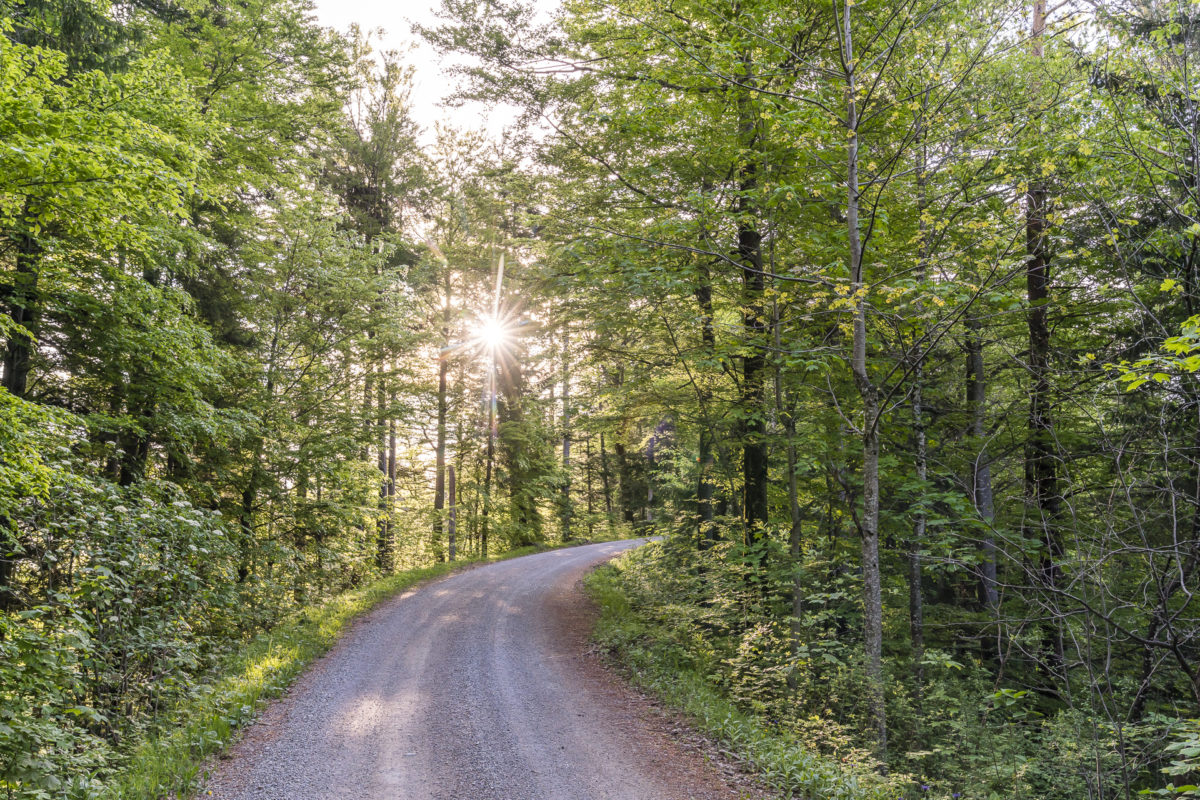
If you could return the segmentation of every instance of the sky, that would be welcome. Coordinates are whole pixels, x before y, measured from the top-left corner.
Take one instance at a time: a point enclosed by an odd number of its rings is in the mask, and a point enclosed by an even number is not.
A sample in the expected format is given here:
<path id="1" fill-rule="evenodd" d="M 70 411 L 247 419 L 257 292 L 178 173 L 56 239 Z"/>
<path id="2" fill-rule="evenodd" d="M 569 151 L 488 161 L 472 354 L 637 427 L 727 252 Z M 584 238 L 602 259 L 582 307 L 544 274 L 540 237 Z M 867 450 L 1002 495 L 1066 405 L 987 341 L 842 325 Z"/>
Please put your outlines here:
<path id="1" fill-rule="evenodd" d="M 412 96 L 414 116 L 424 130 L 426 140 L 431 139 L 434 123 L 438 122 L 465 129 L 484 129 L 491 137 L 498 137 L 503 128 L 512 122 L 517 113 L 512 108 L 488 108 L 479 103 L 456 108 L 445 108 L 440 105 L 443 99 L 455 89 L 454 78 L 443 73 L 445 65 L 434 50 L 410 30 L 413 22 L 430 25 L 438 23 L 434 10 L 441 4 L 436 0 L 315 0 L 317 18 L 322 25 L 344 31 L 354 22 L 366 31 L 382 27 L 386 32 L 377 49 L 393 49 L 406 54 L 403 60 L 414 67 L 415 72 Z M 558 3 L 542 0 L 539 4 L 548 8 Z"/>

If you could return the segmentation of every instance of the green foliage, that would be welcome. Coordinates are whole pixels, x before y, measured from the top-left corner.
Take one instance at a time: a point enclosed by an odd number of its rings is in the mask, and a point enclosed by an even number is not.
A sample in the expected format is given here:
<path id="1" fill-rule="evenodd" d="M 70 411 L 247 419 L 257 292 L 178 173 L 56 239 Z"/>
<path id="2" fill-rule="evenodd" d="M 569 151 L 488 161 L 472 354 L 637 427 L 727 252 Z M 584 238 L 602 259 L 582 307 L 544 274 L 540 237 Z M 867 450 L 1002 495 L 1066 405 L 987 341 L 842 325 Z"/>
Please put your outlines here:
<path id="1" fill-rule="evenodd" d="M 55 460 L 66 447 L 60 443 L 62 439 L 71 435 L 72 416 L 57 411 L 23 401 L 0 389 L 0 452 L 4 452 L 4 458 L 0 460 L 0 520 L 4 520 L 3 533 L 12 535 L 12 517 L 22 505 L 31 500 L 45 501 L 49 496 L 51 486 L 58 476 Z M 3 556 L 8 557 L 12 549 L 9 544 Z"/>
<path id="2" fill-rule="evenodd" d="M 147 481 L 124 488 L 89 474 L 73 452 L 87 430 L 79 419 L 0 393 L 5 454 L 0 506 L 23 555 L 20 585 L 50 602 L 0 616 L 0 786 L 13 798 L 157 797 L 192 786 L 204 756 L 225 745 L 266 699 L 280 693 L 307 663 L 328 649 L 352 617 L 418 582 L 457 568 L 450 563 L 398 573 L 300 610 L 281 623 L 282 606 L 270 579 L 237 582 L 238 544 L 221 515 L 197 509 L 173 483 Z M 242 647 L 239 632 L 248 626 L 270 628 Z M 249 616 L 245 606 L 269 597 L 274 604 Z M 512 557 L 528 551 L 512 550 L 501 557 Z"/>
<path id="3" fill-rule="evenodd" d="M 1158 721 L 1167 724 L 1167 732 L 1174 738 L 1164 749 L 1171 763 L 1161 768 L 1162 773 L 1170 777 L 1170 781 L 1164 788 L 1144 789 L 1139 793 L 1146 795 L 1193 798 L 1200 796 L 1200 789 L 1196 784 L 1196 779 L 1200 772 L 1200 720 L 1176 720 L 1162 719 Z M 1182 782 L 1177 785 L 1175 780 L 1186 781 L 1192 782 Z"/>
<path id="4" fill-rule="evenodd" d="M 92 797 L 99 783 L 94 778 L 117 762 L 114 745 L 140 735 L 153 716 L 185 695 L 191 682 L 227 644 L 227 635 L 241 601 L 232 581 L 232 548 L 219 517 L 194 508 L 178 488 L 166 482 L 121 487 L 88 474 L 72 452 L 86 429 L 78 418 L 13 398 L 0 389 L 4 419 L 5 480 L 0 480 L 0 517 L 8 527 L 5 560 L 21 564 L 15 576 L 23 591 L 8 603 L 24 606 L 19 612 L 2 614 L 0 682 L 4 692 L 4 736 L 0 738 L 0 776 L 10 797 Z M 44 604 L 28 603 L 27 596 L 44 599 Z"/>
<path id="5" fill-rule="evenodd" d="M 147 216 L 164 213 L 178 215 L 196 180 L 204 122 L 179 73 L 162 54 L 148 54 L 117 75 L 93 71 L 68 75 L 65 55 L 56 51 L 22 45 L 0 36 L 0 134 L 5 142 L 0 161 L 0 228 L 69 238 L 84 237 L 99 247 L 140 247 L 154 234 Z"/>
<path id="6" fill-rule="evenodd" d="M 602 610 L 595 637 L 629 666 L 635 681 L 685 713 L 704 731 L 721 741 L 761 777 L 766 784 L 787 797 L 824 797 L 850 800 L 897 797 L 901 783 L 896 778 L 884 779 L 873 773 L 867 765 L 820 755 L 800 736 L 759 713 L 748 713 L 714 687 L 703 655 L 680 641 L 677 607 L 646 609 L 643 579 L 629 573 L 641 571 L 637 560 L 657 546 L 651 544 L 635 557 L 625 557 L 593 573 L 586 581 L 590 593 Z"/>
<path id="7" fill-rule="evenodd" d="M 523 105 L 528 123 L 500 142 L 440 128 L 426 153 L 408 99 L 411 71 L 357 30 L 345 37 L 316 26 L 304 0 L 113 4 L 103 0 L 0 1 L 0 340 L 0 589 L 0 763 L 10 796 L 86 796 L 149 741 L 141 792 L 186 786 L 197 754 L 211 751 L 329 637 L 293 616 L 405 567 L 423 567 L 447 556 L 448 508 L 432 509 L 430 449 L 455 468 L 458 553 L 481 552 L 485 531 L 507 546 L 644 529 L 670 533 L 611 577 L 629 603 L 612 638 L 630 658 L 675 668 L 703 723 L 740 746 L 786 791 L 852 796 L 884 789 L 916 797 L 1083 797 L 1194 792 L 1195 643 L 1198 633 L 1197 371 L 1200 348 L 1194 79 L 1200 17 L 1184 4 L 1053 6 L 1048 29 L 1027 35 L 1026 5 L 994 2 L 711 3 L 573 0 L 544 25 L 528 2 L 446 2 L 433 44 L 473 55 L 461 96 Z M 492 313 L 511 329 L 505 346 L 489 353 L 472 329 Z M 290 621 L 245 662 L 233 653 L 285 619 Z M 882 677 L 874 669 L 877 613 L 875 583 L 882 602 Z M 855 781 L 885 764 L 893 779 Z M 850 248 L 853 204 L 863 249 Z"/>
<path id="8" fill-rule="evenodd" d="M 1157 384 L 1164 384 L 1176 377 L 1189 375 L 1200 371 L 1200 322 L 1200 316 L 1194 316 L 1182 323 L 1179 335 L 1167 338 L 1161 345 L 1161 352 L 1132 362 L 1124 361 L 1106 366 L 1118 375 L 1118 379 L 1126 385 L 1127 391 L 1132 391 L 1152 381 Z M 1168 292 L 1175 284 L 1174 279 L 1165 279 L 1163 285 Z"/>
<path id="9" fill-rule="evenodd" d="M 423 507 L 417 409 L 428 391 L 423 277 L 410 272 L 419 255 L 410 225 L 435 192 L 407 97 L 411 72 L 389 53 L 382 68 L 362 36 L 349 39 L 314 24 L 308 3 L 285 0 L 164 6 L 34 0 L 0 4 L 0 352 L 0 472 L 0 767 L 5 797 L 123 796 L 121 770 L 150 742 L 164 742 L 162 775 L 129 786 L 183 788 L 203 756 L 251 714 L 261 692 L 279 690 L 357 611 L 418 577 L 415 572 L 378 585 L 395 567 L 424 568 L 436 559 Z M 254 644 L 242 663 L 241 645 L 335 596 L 311 634 L 294 621 L 277 630 L 286 646 Z M 459 556 L 478 550 L 478 504 L 462 503 Z M 392 467 L 386 468 L 389 428 L 400 430 Z M 469 500 L 479 486 L 464 469 L 459 491 Z M 542 503 L 545 480 L 530 481 L 529 503 Z M 475 185 L 480 205 L 495 202 L 488 187 Z M 512 541 L 541 540 L 513 525 Z"/>
<path id="10" fill-rule="evenodd" d="M 107 743 L 90 731 L 99 714 L 93 708 L 82 704 L 85 694 L 81 685 L 81 662 L 92 647 L 87 620 L 69 607 L 41 606 L 27 609 L 16 617 L 0 616 L 0 788 L 6 796 L 26 800 L 47 800 L 51 798 L 95 798 L 101 784 L 92 778 L 112 754 Z"/>
<path id="11" fill-rule="evenodd" d="M 796 618 L 783 611 L 788 583 L 797 576 L 777 572 L 765 582 L 756 579 L 750 550 L 726 541 L 701 551 L 677 535 L 627 555 L 591 578 L 589 586 L 604 612 L 596 635 L 632 669 L 636 678 L 699 720 L 704 728 L 727 742 L 774 787 L 803 796 L 811 780 L 828 789 L 828 781 L 863 779 L 872 786 L 878 763 L 861 735 L 870 717 L 856 634 L 862 623 L 852 577 L 819 552 L 808 553 L 800 565 L 802 615 Z M 1037 696 L 1025 689 L 995 688 L 976 656 L 956 652 L 927 645 L 922 661 L 924 679 L 919 697 L 904 689 L 901 662 L 892 667 L 887 698 L 893 748 L 886 788 L 891 795 L 916 798 L 1005 797 L 1061 798 L 1066 786 L 1093 785 L 1106 793 L 1145 787 L 1150 769 L 1175 770 L 1169 774 L 1189 774 L 1195 769 L 1188 729 L 1155 715 L 1144 723 L 1115 725 L 1081 710 L 1047 712 Z M 890 625 L 888 641 L 899 647 L 900 631 Z M 1161 742 L 1172 734 L 1179 738 L 1164 754 Z"/>

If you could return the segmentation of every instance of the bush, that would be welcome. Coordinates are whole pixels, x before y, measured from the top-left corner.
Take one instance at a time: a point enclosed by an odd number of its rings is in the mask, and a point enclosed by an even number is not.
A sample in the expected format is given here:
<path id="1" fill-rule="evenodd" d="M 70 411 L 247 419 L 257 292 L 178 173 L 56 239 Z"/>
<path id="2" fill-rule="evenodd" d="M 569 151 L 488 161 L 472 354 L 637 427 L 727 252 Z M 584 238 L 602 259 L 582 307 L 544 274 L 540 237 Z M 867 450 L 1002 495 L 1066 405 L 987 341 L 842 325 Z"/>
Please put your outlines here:
<path id="1" fill-rule="evenodd" d="M 81 703 L 80 656 L 88 652 L 92 644 L 86 620 L 76 613 L 42 605 L 13 615 L 0 615 L 0 794 L 13 800 L 42 800 L 48 798 L 93 798 L 100 786 L 92 777 L 112 753 L 105 742 L 88 730 L 101 719 L 94 709 Z"/>

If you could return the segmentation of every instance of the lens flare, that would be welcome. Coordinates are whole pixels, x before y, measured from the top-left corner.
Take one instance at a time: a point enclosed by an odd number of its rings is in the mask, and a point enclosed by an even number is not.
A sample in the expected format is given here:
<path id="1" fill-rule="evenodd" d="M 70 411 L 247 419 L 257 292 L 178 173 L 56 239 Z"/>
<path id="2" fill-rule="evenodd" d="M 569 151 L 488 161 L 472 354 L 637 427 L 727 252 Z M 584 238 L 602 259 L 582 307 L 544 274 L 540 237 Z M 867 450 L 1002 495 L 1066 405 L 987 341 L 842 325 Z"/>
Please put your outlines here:
<path id="1" fill-rule="evenodd" d="M 490 349 L 495 349 L 500 347 L 508 340 L 509 332 L 503 321 L 494 317 L 489 317 L 481 320 L 476 330 L 476 339 L 484 346 Z"/>

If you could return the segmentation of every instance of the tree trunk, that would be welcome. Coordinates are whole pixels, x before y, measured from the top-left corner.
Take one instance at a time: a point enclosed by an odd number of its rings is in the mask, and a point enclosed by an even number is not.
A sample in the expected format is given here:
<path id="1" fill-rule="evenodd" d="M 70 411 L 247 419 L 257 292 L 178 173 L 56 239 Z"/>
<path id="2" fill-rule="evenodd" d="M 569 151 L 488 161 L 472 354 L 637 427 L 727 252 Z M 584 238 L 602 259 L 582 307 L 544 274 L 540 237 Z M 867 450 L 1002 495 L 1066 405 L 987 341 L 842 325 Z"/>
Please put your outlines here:
<path id="1" fill-rule="evenodd" d="M 444 264 L 444 300 L 442 338 L 442 347 L 439 357 L 439 372 L 435 466 L 434 517 L 433 524 L 433 547 L 436 560 L 442 561 L 441 543 L 443 527 L 443 511 L 445 503 L 447 409 L 447 391 L 450 347 L 451 301 L 451 283 L 449 269 Z"/>
<path id="2" fill-rule="evenodd" d="M 564 473 L 564 479 L 562 487 L 561 534 L 563 542 L 569 541 L 571 537 L 572 506 L 571 501 L 571 433 L 570 424 L 571 420 L 570 395 L 569 329 L 564 325 L 563 336 L 562 367 L 562 414 L 561 421 L 563 433 L 562 438 L 562 465 Z"/>
<path id="3" fill-rule="evenodd" d="M 844 0 L 842 41 L 847 103 L 847 210 L 848 256 L 855 309 L 853 330 L 852 369 L 863 405 L 862 426 L 862 449 L 863 511 L 861 520 L 862 562 L 864 593 L 864 632 L 865 664 L 870 685 L 868 702 L 876 734 L 877 756 L 882 763 L 886 758 L 887 736 L 882 664 L 882 598 L 878 540 L 879 532 L 879 397 L 867 370 L 866 289 L 859 219 L 859 163 L 857 84 L 853 43 L 852 14 L 853 0 Z"/>
<path id="4" fill-rule="evenodd" d="M 385 381 L 381 374 L 376 384 L 376 400 L 375 441 L 377 449 L 377 463 L 379 485 L 377 506 L 378 514 L 376 536 L 376 565 L 382 571 L 389 571 L 389 520 L 387 510 L 388 486 L 388 466 L 387 427 L 385 419 L 386 409 L 386 395 Z"/>
<path id="5" fill-rule="evenodd" d="M 522 434 L 525 424 L 525 410 L 523 404 L 525 389 L 523 364 L 516 353 L 509 349 L 498 372 L 497 417 L 499 422 L 496 439 L 506 465 L 505 482 L 509 500 L 510 520 L 513 524 L 508 543 L 514 546 L 532 545 L 542 539 L 541 517 L 538 505 L 537 475 L 529 465 L 534 459 L 529 438 Z M 504 428 L 504 436 L 498 432 Z"/>
<path id="6" fill-rule="evenodd" d="M 605 441 L 605 436 L 603 431 L 601 431 L 599 444 L 600 450 L 600 468 L 604 499 L 605 511 L 609 530 L 613 529 L 613 516 L 611 482 L 611 477 L 608 462 L 608 458 Z"/>
<path id="7" fill-rule="evenodd" d="M 448 561 L 456 560 L 456 525 L 457 509 L 456 502 L 455 469 L 453 465 L 448 465 L 448 486 L 449 508 L 447 518 Z"/>
<path id="8" fill-rule="evenodd" d="M 456 448 L 454 465 L 448 465 L 448 470 L 453 470 L 457 476 L 463 475 L 466 455 L 466 448 L 464 448 L 463 421 L 464 414 L 456 414 L 455 423 L 455 438 Z M 462 497 L 463 487 L 459 482 L 448 488 L 450 506 L 463 506 Z M 465 383 L 465 367 L 460 360 L 459 374 L 456 385 L 462 387 Z M 469 525 L 467 537 L 468 553 L 471 547 L 471 529 Z"/>
<path id="9" fill-rule="evenodd" d="M 927 517 L 924 493 L 928 473 L 926 432 L 923 401 L 924 379 L 924 358 L 921 337 L 915 333 L 910 358 L 912 362 L 912 408 L 915 445 L 914 460 L 920 495 L 916 498 L 912 537 L 908 548 L 910 641 L 912 649 L 913 693 L 919 727 L 923 719 L 921 708 L 924 685 L 924 639 L 922 570 L 921 553 L 926 533 Z M 917 277 L 918 285 L 923 285 L 927 279 L 931 244 L 929 225 L 927 221 L 928 197 L 928 149 L 926 122 L 929 94 L 928 89 L 922 98 L 921 115 L 917 124 L 917 137 L 921 143 L 918 151 L 917 200 L 919 248 Z M 918 311 L 923 312 L 922 304 L 918 303 Z"/>
<path id="10" fill-rule="evenodd" d="M 585 487 L 587 514 L 587 533 L 589 540 L 594 534 L 594 473 L 592 461 L 592 438 L 590 432 L 585 439 Z"/>
<path id="11" fill-rule="evenodd" d="M 994 619 L 999 616 L 999 598 L 995 540 L 992 531 L 994 523 L 994 499 L 990 469 L 990 456 L 987 449 L 986 408 L 987 388 L 980 320 L 972 314 L 966 321 L 966 340 L 968 387 L 968 405 L 971 416 L 970 434 L 975 440 L 977 449 L 972 464 L 972 499 L 977 514 L 987 529 L 982 540 L 981 588 L 984 604 Z"/>
<path id="12" fill-rule="evenodd" d="M 5 347 L 3 364 L 4 368 L 3 386 L 12 395 L 19 398 L 25 398 L 28 392 L 28 381 L 39 327 L 41 306 L 38 290 L 41 245 L 35 236 L 26 231 L 13 236 L 16 246 L 15 268 L 12 287 L 4 287 L 4 303 L 11 320 L 25 330 L 10 333 Z"/>
<path id="13" fill-rule="evenodd" d="M 632 526 L 636 521 L 636 512 L 632 469 L 625 446 L 621 441 L 616 441 L 613 446 L 614 454 L 617 458 L 619 486 L 619 496 L 623 521 Z"/>
<path id="14" fill-rule="evenodd" d="M 384 562 L 386 570 L 391 571 L 395 569 L 395 559 L 396 537 L 394 522 L 395 516 L 396 462 L 397 446 L 396 421 L 390 418 L 388 422 L 388 446 L 386 511 L 388 524 L 387 535 L 385 543 L 386 547 Z M 395 395 L 394 390 L 390 396 L 390 407 L 395 408 Z"/>
<path id="15" fill-rule="evenodd" d="M 254 538 L 253 512 L 257 501 L 257 464 L 252 469 L 247 485 L 242 491 L 239 524 L 242 535 L 237 574 L 239 584 L 244 583 L 249 577 L 251 570 L 251 560 L 250 555 L 253 549 Z"/>
<path id="16" fill-rule="evenodd" d="M 913 534 L 908 553 L 910 634 L 912 647 L 914 692 L 919 717 L 924 683 L 924 634 L 921 551 L 926 533 L 927 517 L 923 497 L 918 499 L 913 525 Z M 927 437 L 924 420 L 923 395 L 923 370 L 919 363 L 914 369 L 914 381 L 912 407 L 915 439 L 915 470 L 922 494 L 928 475 L 927 452 Z"/>
<path id="17" fill-rule="evenodd" d="M 258 500 L 258 493 L 263 471 L 261 465 L 264 443 L 261 430 L 254 445 L 249 473 L 241 495 L 241 503 L 238 523 L 242 537 L 239 548 L 237 574 L 238 584 L 244 583 L 248 579 L 252 569 L 252 557 L 255 551 L 255 539 L 254 514 Z"/>
<path id="18" fill-rule="evenodd" d="M 712 477 L 715 464 L 713 422 L 710 416 L 711 393 L 706 385 L 700 384 L 698 395 L 698 403 L 701 414 L 701 424 L 699 433 L 697 467 L 697 520 L 699 546 L 703 549 L 711 547 L 719 535 L 714 522 L 714 498 L 716 486 Z M 694 292 L 700 311 L 702 347 L 706 358 L 710 360 L 715 356 L 715 335 L 711 280 L 706 265 L 701 272 L 701 279 Z"/>
<path id="19" fill-rule="evenodd" d="M 264 439 L 268 423 L 265 410 L 259 420 L 260 428 L 256 435 L 247 483 L 243 490 L 239 524 L 243 535 L 242 547 L 239 554 L 238 583 L 244 583 L 251 571 L 251 557 L 255 551 L 254 513 L 257 505 L 259 488 L 263 481 L 264 471 L 262 462 L 265 443 Z M 273 407 L 276 368 L 279 356 L 279 348 L 282 320 L 278 313 L 275 318 L 272 339 L 268 349 L 264 390 L 264 409 L 269 410 Z"/>
<path id="20" fill-rule="evenodd" d="M 655 446 L 657 441 L 658 429 L 651 437 L 646 453 L 646 459 L 645 482 L 646 486 L 645 497 L 644 520 L 647 526 L 651 526 L 654 520 L 653 515 L 653 507 L 655 496 L 654 488 Z"/>
<path id="21" fill-rule="evenodd" d="M 375 369 L 374 364 L 368 363 L 363 382 L 362 431 L 362 439 L 361 458 L 365 461 L 369 461 L 370 455 L 370 444 L 374 435 L 374 373 Z M 372 336 L 369 332 L 368 337 Z"/>
<path id="22" fill-rule="evenodd" d="M 482 503 L 480 535 L 480 548 L 481 558 L 486 560 L 488 556 L 489 521 L 491 506 L 491 487 L 495 449 L 496 429 L 496 377 L 495 356 L 493 352 L 489 373 L 488 410 L 488 427 L 485 459 L 486 461 Z"/>
<path id="23" fill-rule="evenodd" d="M 763 302 L 764 281 L 761 232 L 757 228 L 757 205 L 751 198 L 758 190 L 757 162 L 746 152 L 739 170 L 738 225 L 737 253 L 743 266 L 743 331 L 749 351 L 743 358 L 743 380 L 741 397 L 743 458 L 745 538 L 748 545 L 764 538 L 768 512 L 768 460 L 764 385 L 766 366 L 764 343 L 766 324 Z M 739 97 L 739 125 L 743 148 L 750 152 L 757 144 L 757 126 L 747 89 Z M 743 58 L 743 80 L 748 86 L 753 80 L 753 70 L 748 56 Z"/>
<path id="24" fill-rule="evenodd" d="M 1032 385 L 1030 392 L 1029 431 L 1025 449 L 1025 492 L 1029 508 L 1026 524 L 1029 536 L 1042 539 L 1043 549 L 1037 571 L 1038 579 L 1047 593 L 1055 594 L 1061 582 L 1062 545 L 1057 528 L 1060 504 L 1053 425 L 1050 366 L 1051 338 L 1048 316 L 1051 283 L 1048 226 L 1049 191 L 1046 185 L 1040 178 L 1031 183 L 1025 197 L 1027 258 L 1026 267 L 1029 343 L 1028 368 Z M 1046 19 L 1046 0 L 1035 0 L 1033 7 L 1031 37 L 1035 59 L 1043 59 Z M 1056 621 L 1052 621 L 1047 643 L 1047 657 L 1054 677 L 1060 679 L 1064 658 L 1062 632 Z M 1033 82 L 1035 89 L 1041 84 L 1036 75 Z"/>

